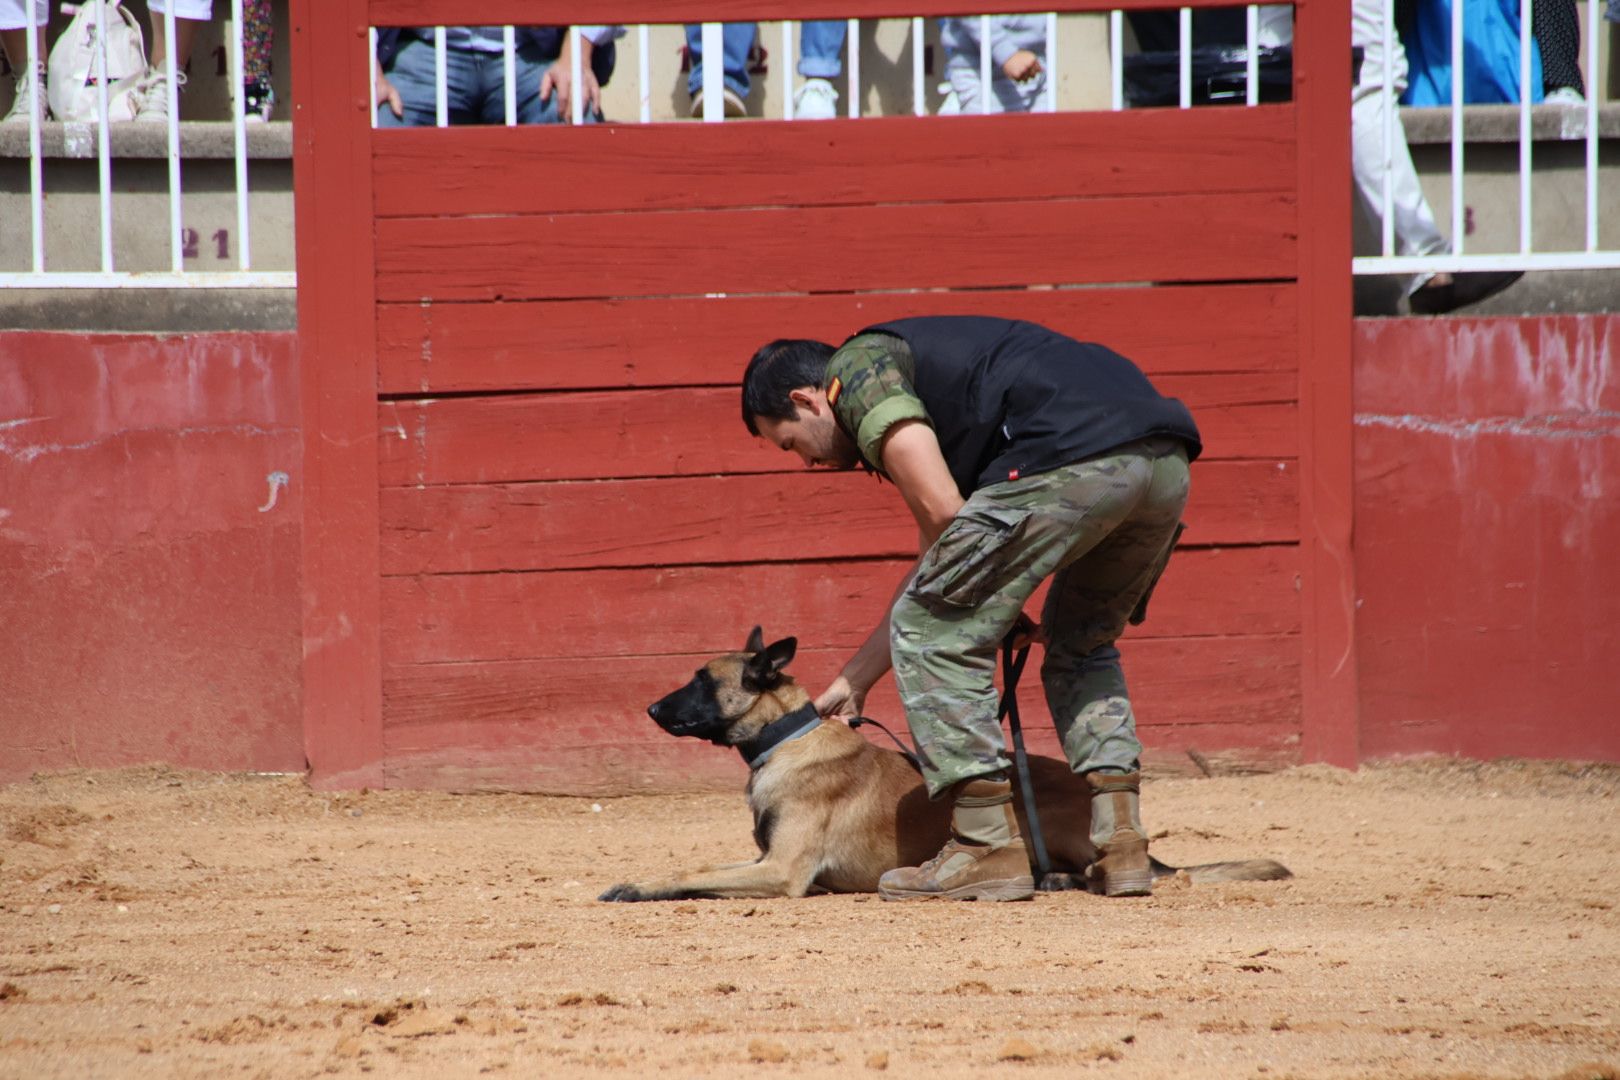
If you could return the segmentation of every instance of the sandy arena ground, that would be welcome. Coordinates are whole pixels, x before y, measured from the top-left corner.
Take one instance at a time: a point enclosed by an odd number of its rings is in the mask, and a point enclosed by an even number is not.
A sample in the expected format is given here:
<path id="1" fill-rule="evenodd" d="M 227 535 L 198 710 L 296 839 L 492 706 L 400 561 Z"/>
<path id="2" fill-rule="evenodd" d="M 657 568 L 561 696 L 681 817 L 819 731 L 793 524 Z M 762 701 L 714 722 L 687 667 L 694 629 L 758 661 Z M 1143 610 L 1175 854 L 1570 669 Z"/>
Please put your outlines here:
<path id="1" fill-rule="evenodd" d="M 606 885 L 750 855 L 749 819 L 739 795 L 600 800 L 404 792 L 333 795 L 310 792 L 300 780 L 141 770 L 60 774 L 0 788 L 0 1075 L 19 1078 L 550 1075 L 799 1075 L 1201 1077 L 1620 1077 L 1620 768 L 1515 762 L 1471 764 L 1446 761 L 1340 771 L 1316 765 L 1271 775 L 1151 782 L 1144 797 L 1158 855 L 1178 864 L 1264 854 L 1290 865 L 1295 881 L 1204 886 L 1165 882 L 1150 901 L 1054 893 L 1023 904 L 884 904 L 874 897 L 609 905 L 593 900 Z"/>

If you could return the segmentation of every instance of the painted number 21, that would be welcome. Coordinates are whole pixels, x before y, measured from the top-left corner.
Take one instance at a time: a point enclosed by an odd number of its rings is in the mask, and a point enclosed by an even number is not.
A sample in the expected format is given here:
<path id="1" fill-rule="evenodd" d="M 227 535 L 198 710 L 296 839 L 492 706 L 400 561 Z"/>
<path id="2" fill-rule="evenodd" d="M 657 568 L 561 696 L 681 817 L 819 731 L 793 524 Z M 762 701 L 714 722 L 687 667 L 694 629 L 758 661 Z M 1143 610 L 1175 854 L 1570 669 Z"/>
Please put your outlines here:
<path id="1" fill-rule="evenodd" d="M 194 259 L 199 257 L 200 235 L 196 229 L 185 227 L 182 231 L 182 253 L 184 258 Z M 230 239 L 228 229 L 221 228 L 213 233 L 210 238 L 215 243 L 215 257 L 219 260 L 228 260 L 230 256 Z"/>

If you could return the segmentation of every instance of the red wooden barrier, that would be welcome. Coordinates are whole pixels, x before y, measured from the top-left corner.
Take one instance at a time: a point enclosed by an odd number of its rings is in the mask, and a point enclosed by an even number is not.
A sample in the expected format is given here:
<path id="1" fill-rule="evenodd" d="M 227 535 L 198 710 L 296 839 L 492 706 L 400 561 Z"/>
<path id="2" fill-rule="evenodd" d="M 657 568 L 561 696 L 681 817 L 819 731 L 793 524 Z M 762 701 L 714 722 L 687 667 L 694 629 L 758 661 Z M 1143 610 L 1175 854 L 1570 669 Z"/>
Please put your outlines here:
<path id="1" fill-rule="evenodd" d="M 317 781 L 586 789 L 593 785 L 656 787 L 693 768 L 691 751 L 653 733 L 641 710 L 708 653 L 736 647 L 754 621 L 801 638 L 805 679 L 824 680 L 875 618 L 907 555 L 911 526 L 900 501 L 865 477 L 785 473 L 782 455 L 745 437 L 734 385 L 748 354 L 769 337 L 807 335 L 835 341 L 869 323 L 904 314 L 963 311 L 1027 318 L 1122 349 L 1194 409 L 1209 448 L 1194 474 L 1193 528 L 1146 626 L 1127 643 L 1145 728 L 1160 751 L 1197 745 L 1274 760 L 1354 755 L 1354 656 L 1349 624 L 1347 25 L 1340 7 L 1300 5 L 1295 103 L 1270 107 L 952 119 L 897 117 L 808 125 L 773 122 L 371 132 L 363 68 L 366 25 L 433 25 L 466 17 L 448 0 L 331 0 L 302 4 L 299 244 L 306 357 L 306 448 L 314 470 L 307 560 L 307 720 Z M 905 15 L 875 4 L 613 0 L 591 10 L 594 21 Z M 493 0 L 478 11 L 488 21 L 565 22 L 572 8 L 549 0 Z M 898 717 L 891 692 L 872 699 Z"/>

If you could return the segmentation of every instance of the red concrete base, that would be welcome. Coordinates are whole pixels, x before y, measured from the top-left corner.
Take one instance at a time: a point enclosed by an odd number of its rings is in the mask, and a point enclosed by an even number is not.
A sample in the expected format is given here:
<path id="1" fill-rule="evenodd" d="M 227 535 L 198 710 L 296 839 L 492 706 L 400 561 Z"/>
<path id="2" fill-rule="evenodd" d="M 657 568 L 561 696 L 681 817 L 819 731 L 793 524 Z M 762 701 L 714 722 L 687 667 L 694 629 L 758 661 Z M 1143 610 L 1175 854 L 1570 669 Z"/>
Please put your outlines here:
<path id="1" fill-rule="evenodd" d="M 1355 534 L 1363 757 L 1439 752 L 1485 758 L 1503 756 L 1620 760 L 1620 404 L 1620 316 L 1377 320 L 1357 323 L 1355 344 L 1356 476 Z"/>
<path id="2" fill-rule="evenodd" d="M 293 333 L 157 337 L 0 333 L 0 623 L 8 635 L 0 666 L 0 780 L 18 779 L 36 770 L 159 762 L 206 768 L 283 771 L 304 769 L 300 687 L 298 383 Z M 290 483 L 271 492 L 269 474 L 286 473 Z"/>

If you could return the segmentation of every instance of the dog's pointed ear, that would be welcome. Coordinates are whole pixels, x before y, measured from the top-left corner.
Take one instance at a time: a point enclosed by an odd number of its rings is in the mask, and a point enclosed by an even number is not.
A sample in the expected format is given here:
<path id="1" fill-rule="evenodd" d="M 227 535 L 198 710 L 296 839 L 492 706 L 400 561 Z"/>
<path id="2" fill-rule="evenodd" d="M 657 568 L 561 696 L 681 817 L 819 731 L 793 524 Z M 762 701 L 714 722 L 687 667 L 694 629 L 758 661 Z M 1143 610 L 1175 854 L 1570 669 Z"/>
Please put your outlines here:
<path id="1" fill-rule="evenodd" d="M 766 650 L 761 627 L 756 625 L 751 632 L 744 647 L 744 651 L 751 654 L 757 654 Z"/>
<path id="2" fill-rule="evenodd" d="M 755 690 L 762 691 L 772 689 L 781 682 L 782 671 L 796 654 L 796 638 L 789 637 L 756 650 L 746 663 L 744 674 L 744 684 Z"/>

